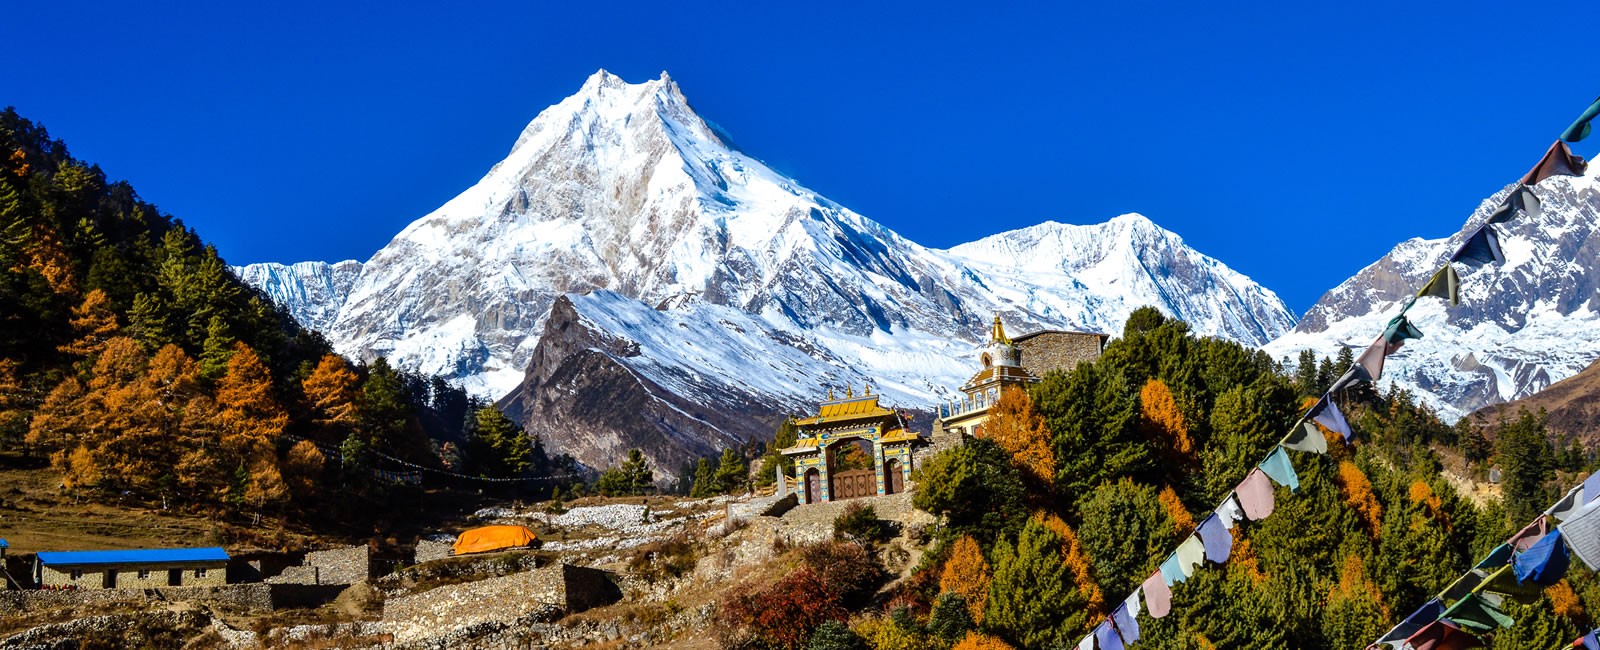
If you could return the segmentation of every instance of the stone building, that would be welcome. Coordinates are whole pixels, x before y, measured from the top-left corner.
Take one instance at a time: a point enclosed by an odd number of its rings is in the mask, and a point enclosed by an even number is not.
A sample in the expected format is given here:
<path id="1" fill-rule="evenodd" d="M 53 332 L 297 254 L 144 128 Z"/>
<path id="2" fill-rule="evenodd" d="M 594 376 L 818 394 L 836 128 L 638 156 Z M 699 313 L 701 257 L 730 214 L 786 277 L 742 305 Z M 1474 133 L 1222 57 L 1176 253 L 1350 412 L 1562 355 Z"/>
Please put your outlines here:
<path id="1" fill-rule="evenodd" d="M 145 588 L 179 586 L 219 586 L 227 584 L 228 555 L 221 547 L 203 548 L 38 552 L 36 564 L 36 582 L 44 588 L 110 589 L 115 588 Z"/>
<path id="2" fill-rule="evenodd" d="M 989 340 L 979 354 L 980 370 L 959 389 L 965 397 L 937 406 L 937 418 L 933 427 L 933 442 L 936 450 L 958 444 L 966 436 L 981 436 L 984 423 L 988 420 L 989 410 L 1006 388 L 1025 388 L 1039 381 L 1041 376 L 1054 370 L 1069 371 L 1082 362 L 1098 359 L 1110 335 L 1105 334 L 1052 330 L 1043 330 L 1011 338 L 1007 336 L 1000 318 L 997 314 L 991 329 Z"/>
<path id="3" fill-rule="evenodd" d="M 901 413 L 879 405 L 879 396 L 872 395 L 869 387 L 863 396 L 855 396 L 851 390 L 843 399 L 835 399 L 831 391 L 828 400 L 820 405 L 818 415 L 796 421 L 798 431 L 796 444 L 780 452 L 795 460 L 795 477 L 783 477 L 796 483 L 799 504 L 812 504 L 865 496 L 893 494 L 906 491 L 913 469 L 913 452 L 928 442 L 909 428 L 909 419 Z M 847 446 L 865 447 L 872 467 L 846 467 L 841 462 Z"/>

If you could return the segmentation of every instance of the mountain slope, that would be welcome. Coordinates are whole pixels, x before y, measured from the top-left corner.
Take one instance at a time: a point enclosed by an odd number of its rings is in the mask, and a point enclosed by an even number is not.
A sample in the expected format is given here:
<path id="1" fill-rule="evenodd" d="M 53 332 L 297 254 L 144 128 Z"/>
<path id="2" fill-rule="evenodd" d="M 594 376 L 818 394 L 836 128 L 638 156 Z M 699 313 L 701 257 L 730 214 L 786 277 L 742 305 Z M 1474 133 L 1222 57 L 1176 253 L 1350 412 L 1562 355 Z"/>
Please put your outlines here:
<path id="1" fill-rule="evenodd" d="M 1485 406 L 1532 395 L 1559 380 L 1575 375 L 1600 356 L 1600 238 L 1593 221 L 1600 213 L 1599 166 L 1591 165 L 1585 177 L 1552 176 L 1533 189 L 1543 202 L 1539 216 L 1521 215 L 1498 226 L 1506 262 L 1473 269 L 1459 265 L 1461 305 L 1449 308 L 1440 298 L 1425 298 L 1407 314 L 1426 336 L 1409 343 L 1386 363 L 1383 380 L 1417 393 L 1449 422 Z M 1459 232 L 1445 239 L 1411 239 L 1396 246 L 1389 254 L 1325 294 L 1293 331 L 1264 347 L 1273 357 L 1291 360 L 1303 348 L 1330 356 L 1342 345 L 1362 350 L 1375 338 L 1407 298 L 1420 287 L 1499 204 L 1509 187 L 1484 201 Z"/>
<path id="2" fill-rule="evenodd" d="M 1259 345 L 1293 325 L 1293 316 L 1271 292 L 1182 244 L 1183 240 L 1135 214 L 1088 227 L 1046 223 L 942 251 L 922 247 L 777 173 L 731 146 L 690 108 L 677 85 L 667 77 L 630 85 L 603 71 L 592 76 L 576 94 L 542 112 L 525 128 L 509 154 L 470 189 L 408 226 L 364 265 L 325 333 L 344 353 L 367 358 L 383 354 L 403 368 L 448 375 L 480 395 L 499 397 L 517 388 L 543 390 L 568 357 L 590 349 L 578 343 L 593 338 L 632 340 L 645 351 L 632 357 L 598 346 L 614 362 L 637 373 L 662 401 L 691 398 L 730 415 L 801 410 L 831 385 L 873 383 L 895 403 L 919 407 L 950 393 L 972 371 L 967 356 L 994 313 L 1003 313 L 1014 331 L 1045 327 L 1115 331 L 1132 309 L 1148 303 L 1195 324 L 1196 331 Z M 792 361 L 781 369 L 750 364 L 744 356 L 682 357 L 690 345 L 746 338 L 745 356 Z M 663 436 L 746 439 L 769 431 L 767 422 L 748 422 L 728 431 L 709 425 Z M 556 412 L 529 407 L 518 411 L 536 432 L 573 427 L 579 414 L 541 422 L 532 414 Z M 590 450 L 568 449 L 588 462 L 605 463 L 596 443 Z M 549 396 L 511 395 L 506 404 L 536 405 Z M 549 318 L 568 325 L 553 332 Z M 551 309 L 565 295 L 570 306 Z"/>
<path id="3" fill-rule="evenodd" d="M 274 263 L 263 263 L 231 267 L 235 274 L 247 283 L 266 293 L 275 302 L 286 307 L 299 324 L 320 332 L 328 332 L 338 312 L 360 272 L 362 264 L 352 259 L 332 264 L 321 262 L 302 262 L 289 265 Z"/>

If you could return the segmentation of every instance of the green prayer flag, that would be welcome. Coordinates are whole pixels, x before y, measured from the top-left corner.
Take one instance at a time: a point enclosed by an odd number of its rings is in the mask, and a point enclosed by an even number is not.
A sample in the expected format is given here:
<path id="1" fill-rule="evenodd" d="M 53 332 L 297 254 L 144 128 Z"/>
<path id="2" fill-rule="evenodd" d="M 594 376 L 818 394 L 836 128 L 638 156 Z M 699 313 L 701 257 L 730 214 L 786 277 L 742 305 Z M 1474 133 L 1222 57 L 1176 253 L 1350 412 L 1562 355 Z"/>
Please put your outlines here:
<path id="1" fill-rule="evenodd" d="M 1451 264 L 1448 262 L 1437 272 L 1431 278 L 1418 293 L 1416 297 L 1432 296 L 1436 297 L 1447 298 L 1452 306 L 1459 305 L 1459 277 Z"/>
<path id="2" fill-rule="evenodd" d="M 1600 112 L 1600 98 L 1597 98 L 1579 117 L 1578 119 L 1566 128 L 1561 135 L 1561 140 L 1574 143 L 1583 140 L 1591 133 L 1591 122 Z"/>
<path id="3" fill-rule="evenodd" d="M 1492 631 L 1497 628 L 1508 628 L 1516 622 L 1500 610 L 1499 599 L 1474 592 L 1464 597 L 1442 613 L 1441 618 L 1452 621 L 1462 628 L 1480 633 Z"/>

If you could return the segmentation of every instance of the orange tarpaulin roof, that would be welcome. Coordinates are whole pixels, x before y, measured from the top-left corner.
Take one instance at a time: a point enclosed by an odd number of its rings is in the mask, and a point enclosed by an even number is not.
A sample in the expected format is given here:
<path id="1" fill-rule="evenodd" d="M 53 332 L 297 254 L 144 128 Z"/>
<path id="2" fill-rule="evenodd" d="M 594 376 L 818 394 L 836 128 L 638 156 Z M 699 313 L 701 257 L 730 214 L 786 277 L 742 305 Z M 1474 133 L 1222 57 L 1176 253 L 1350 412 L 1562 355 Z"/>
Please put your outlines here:
<path id="1" fill-rule="evenodd" d="M 460 535 L 453 546 L 453 551 L 456 555 L 530 546 L 537 539 L 536 535 L 526 527 L 515 525 L 493 525 L 467 530 Z"/>

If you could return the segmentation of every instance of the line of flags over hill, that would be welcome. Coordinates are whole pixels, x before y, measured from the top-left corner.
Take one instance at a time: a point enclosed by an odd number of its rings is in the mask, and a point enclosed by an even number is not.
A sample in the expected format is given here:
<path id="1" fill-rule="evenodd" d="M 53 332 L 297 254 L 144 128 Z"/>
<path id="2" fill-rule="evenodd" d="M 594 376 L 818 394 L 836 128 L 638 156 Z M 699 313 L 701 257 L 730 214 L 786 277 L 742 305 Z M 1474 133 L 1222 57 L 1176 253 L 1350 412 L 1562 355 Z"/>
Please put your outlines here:
<path id="1" fill-rule="evenodd" d="M 1437 297 L 1459 305 L 1458 263 L 1472 269 L 1505 262 L 1496 226 L 1522 214 L 1537 217 L 1541 200 L 1532 188 L 1551 175 L 1582 175 L 1587 164 L 1566 146 L 1587 136 L 1600 110 L 1598 97 L 1505 197 L 1493 213 L 1462 244 L 1387 324 L 1383 332 L 1301 417 L 1271 451 L 1149 576 L 1077 645 L 1079 650 L 1122 650 L 1140 640 L 1138 617 L 1141 612 L 1159 620 L 1171 612 L 1174 586 L 1184 582 L 1206 563 L 1221 564 L 1231 556 L 1232 528 L 1244 520 L 1257 521 L 1273 514 L 1276 484 L 1297 492 L 1300 482 L 1286 450 L 1326 455 L 1330 433 L 1337 433 L 1347 444 L 1354 434 L 1334 397 L 1355 386 L 1374 383 L 1382 376 L 1384 361 L 1408 341 L 1424 335 L 1405 315 L 1423 297 Z M 1600 571 L 1600 472 L 1596 473 L 1435 597 L 1368 648 L 1403 650 L 1456 650 L 1482 646 L 1477 636 L 1514 623 L 1503 611 L 1504 601 L 1537 599 L 1542 589 L 1564 577 L 1572 555 Z M 1600 649 L 1594 632 L 1575 643 L 1575 647 Z"/>

